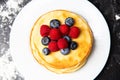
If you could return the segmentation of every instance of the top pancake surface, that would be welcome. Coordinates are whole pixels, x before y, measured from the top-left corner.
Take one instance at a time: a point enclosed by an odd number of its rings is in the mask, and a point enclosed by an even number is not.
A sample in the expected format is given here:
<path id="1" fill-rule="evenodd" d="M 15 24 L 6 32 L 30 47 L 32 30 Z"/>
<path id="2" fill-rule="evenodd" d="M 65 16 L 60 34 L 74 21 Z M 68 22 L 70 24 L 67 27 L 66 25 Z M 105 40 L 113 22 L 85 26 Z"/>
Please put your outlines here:
<path id="1" fill-rule="evenodd" d="M 37 20 L 32 29 L 30 37 L 30 43 L 32 52 L 37 61 L 41 64 L 47 67 L 47 66 L 57 69 L 61 69 L 70 68 L 82 63 L 83 63 L 84 60 L 85 62 L 87 58 L 90 53 L 92 47 L 92 43 L 93 39 L 92 34 L 90 28 L 85 20 L 80 16 L 72 12 L 71 12 L 64 10 L 54 10 L 56 11 L 52 11 L 47 13 L 43 15 Z M 65 19 L 68 17 L 72 17 L 75 21 L 74 27 L 75 26 L 77 26 L 80 30 L 80 34 L 78 38 L 76 39 L 72 39 L 72 40 L 77 42 L 78 44 L 78 45 L 77 49 L 74 50 L 70 50 L 70 53 L 68 55 L 64 55 L 59 52 L 61 51 L 53 52 L 52 52 L 48 55 L 47 56 L 43 54 L 42 49 L 47 46 L 42 45 L 41 41 L 42 37 L 40 34 L 40 26 L 44 24 L 47 25 L 49 25 L 51 20 L 53 19 L 57 19 L 62 23 L 60 24 L 65 24 Z"/>

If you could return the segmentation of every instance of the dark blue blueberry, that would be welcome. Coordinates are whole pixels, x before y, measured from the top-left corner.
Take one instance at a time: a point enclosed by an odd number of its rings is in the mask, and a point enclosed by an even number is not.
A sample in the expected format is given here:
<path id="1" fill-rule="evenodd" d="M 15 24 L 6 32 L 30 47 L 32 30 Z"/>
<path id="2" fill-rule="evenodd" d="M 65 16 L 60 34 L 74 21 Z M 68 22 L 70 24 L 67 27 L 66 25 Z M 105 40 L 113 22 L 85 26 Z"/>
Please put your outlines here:
<path id="1" fill-rule="evenodd" d="M 74 50 L 78 47 L 78 44 L 74 41 L 72 41 L 70 45 L 70 47 L 73 51 Z"/>
<path id="2" fill-rule="evenodd" d="M 71 42 L 71 38 L 70 37 L 66 35 L 67 36 L 62 37 L 65 39 L 70 43 Z"/>
<path id="3" fill-rule="evenodd" d="M 67 55 L 70 51 L 70 49 L 68 48 L 64 48 L 66 49 L 61 49 L 60 51 L 63 55 Z"/>
<path id="4" fill-rule="evenodd" d="M 48 37 L 43 37 L 41 41 L 43 45 L 48 45 L 50 41 L 50 38 Z"/>
<path id="5" fill-rule="evenodd" d="M 65 23 L 65 24 L 70 27 L 73 26 L 74 22 L 75 22 L 73 18 L 70 17 L 66 18 Z"/>
<path id="6" fill-rule="evenodd" d="M 58 28 L 60 25 L 60 21 L 56 19 L 54 19 L 50 21 L 50 27 L 53 28 Z"/>
<path id="7" fill-rule="evenodd" d="M 46 55 L 48 55 L 50 52 L 51 51 L 47 48 L 43 48 L 42 52 Z"/>

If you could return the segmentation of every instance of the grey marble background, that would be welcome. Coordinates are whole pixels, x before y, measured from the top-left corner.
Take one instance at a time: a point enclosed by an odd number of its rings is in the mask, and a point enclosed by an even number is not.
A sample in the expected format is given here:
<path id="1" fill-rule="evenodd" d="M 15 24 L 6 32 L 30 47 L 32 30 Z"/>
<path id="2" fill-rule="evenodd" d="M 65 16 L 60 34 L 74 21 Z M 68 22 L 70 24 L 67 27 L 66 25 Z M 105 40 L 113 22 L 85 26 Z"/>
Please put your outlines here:
<path id="1" fill-rule="evenodd" d="M 20 11 L 27 3 L 31 1 L 32 0 L 0 0 L 0 80 L 24 80 L 23 76 L 20 74 L 14 65 L 12 58 L 10 54 L 9 47 L 9 40 L 11 28 L 15 18 Z"/>
<path id="2" fill-rule="evenodd" d="M 24 80 L 24 76 L 20 73 L 19 72 L 16 68 L 11 56 L 9 48 L 9 42 L 10 34 L 12 26 L 13 23 L 17 15 L 25 5 L 31 1 L 32 0 L 0 0 L 0 80 Z M 101 11 L 108 23 L 111 35 L 111 46 L 110 55 L 108 61 L 105 66 L 102 72 L 98 76 L 95 80 L 120 80 L 120 0 L 88 0 L 90 1 Z"/>

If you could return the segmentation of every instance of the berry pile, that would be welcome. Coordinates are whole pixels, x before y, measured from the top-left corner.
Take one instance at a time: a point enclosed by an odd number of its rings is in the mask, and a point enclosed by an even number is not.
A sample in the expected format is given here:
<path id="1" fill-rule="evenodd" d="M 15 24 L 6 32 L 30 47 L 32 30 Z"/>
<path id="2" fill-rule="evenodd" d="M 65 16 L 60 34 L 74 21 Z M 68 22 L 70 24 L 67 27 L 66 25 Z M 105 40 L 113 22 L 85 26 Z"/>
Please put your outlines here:
<path id="1" fill-rule="evenodd" d="M 42 49 L 44 50 L 42 50 L 45 55 L 47 55 L 51 52 L 59 51 L 60 49 L 60 51 L 63 55 L 67 55 L 70 51 L 70 49 L 75 50 L 77 48 L 78 44 L 74 41 L 72 41 L 72 37 L 74 39 L 78 37 L 80 33 L 80 31 L 78 27 L 74 26 L 75 21 L 74 20 L 73 18 L 69 17 L 65 19 L 65 24 L 63 24 L 61 25 L 60 21 L 58 19 L 54 19 L 50 21 L 50 27 L 47 25 L 42 25 L 40 28 L 40 34 L 43 38 L 42 37 L 41 43 L 46 46 L 49 46 Z"/>

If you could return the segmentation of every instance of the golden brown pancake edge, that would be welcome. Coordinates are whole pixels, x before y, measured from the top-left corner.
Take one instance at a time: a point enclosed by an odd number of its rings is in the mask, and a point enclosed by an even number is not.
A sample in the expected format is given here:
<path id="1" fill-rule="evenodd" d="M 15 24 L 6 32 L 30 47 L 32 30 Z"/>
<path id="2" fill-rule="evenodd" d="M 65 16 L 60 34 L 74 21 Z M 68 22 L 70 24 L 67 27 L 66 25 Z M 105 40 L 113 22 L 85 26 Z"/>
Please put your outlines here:
<path id="1" fill-rule="evenodd" d="M 55 73 L 69 73 L 69 72 L 73 72 L 79 69 L 87 62 L 87 58 L 88 58 L 88 56 L 90 55 L 92 49 L 92 45 L 93 45 L 93 35 L 92 32 L 89 26 L 85 19 L 82 18 L 81 16 L 75 13 L 66 10 L 54 10 L 54 11 L 51 11 L 45 14 L 44 14 L 38 18 L 38 19 L 33 26 L 32 30 L 31 30 L 31 34 L 30 34 L 30 47 L 31 47 L 31 51 L 32 51 L 32 53 L 35 59 L 38 61 L 38 63 L 42 64 L 43 66 L 45 66 L 48 70 L 55 72 Z M 73 39 L 73 40 L 78 42 L 78 44 L 81 44 L 79 45 L 80 47 L 77 48 L 77 50 L 74 51 L 74 50 L 71 51 L 70 54 L 66 55 L 62 55 L 58 50 L 57 52 L 54 52 L 47 56 L 46 56 L 42 53 L 42 50 L 41 50 L 44 46 L 40 43 L 41 37 L 39 33 L 39 29 L 40 29 L 40 27 L 42 24 L 46 24 L 49 25 L 49 23 L 51 19 L 59 19 L 60 21 L 62 21 L 61 23 L 63 24 L 66 17 L 67 18 L 67 17 L 73 17 L 77 23 L 75 24 L 75 26 L 78 26 L 82 32 L 80 34 L 79 38 L 76 39 Z M 47 16 L 53 16 L 54 15 L 54 17 L 47 17 Z M 66 61 L 67 63 L 64 63 L 65 62 L 64 59 L 66 59 Z M 60 58 L 59 57 L 64 57 L 62 59 Z M 80 20 L 77 22 L 77 20 Z M 84 39 L 85 39 L 85 42 L 84 42 Z M 89 39 L 88 42 L 87 39 Z M 83 49 L 83 52 L 82 52 L 82 49 Z M 57 63 L 60 63 L 60 64 L 57 64 Z M 69 64 L 68 66 L 66 64 Z M 35 38 L 37 37 L 38 39 Z M 56 59 L 59 58 L 58 60 Z M 61 18 L 60 16 L 62 16 Z M 48 18 L 46 19 L 46 17 Z M 83 39 L 82 41 L 81 39 Z M 57 56 L 59 56 L 58 58 Z M 73 59 L 75 59 L 74 61 Z M 86 45 L 86 46 L 83 45 Z M 81 48 L 84 47 L 84 48 Z M 83 34 L 81 35 L 81 34 Z M 84 34 L 86 34 L 84 35 Z M 83 36 L 81 37 L 81 36 Z M 81 47 L 81 46 L 83 46 Z M 86 47 L 86 46 L 88 46 Z M 84 48 L 86 48 L 84 49 Z M 74 54 L 74 53 L 76 53 Z M 76 58 L 78 58 L 76 59 Z M 49 61 L 49 60 L 51 60 Z M 50 62 L 50 61 L 52 61 Z M 59 61 L 57 62 L 57 61 Z M 62 61 L 60 62 L 60 61 Z M 62 60 L 63 59 L 63 60 Z M 71 59 L 71 60 L 70 59 Z M 69 60 L 70 60 L 70 61 Z M 57 65 L 56 64 L 57 64 Z M 60 65 L 61 64 L 61 65 Z"/>

